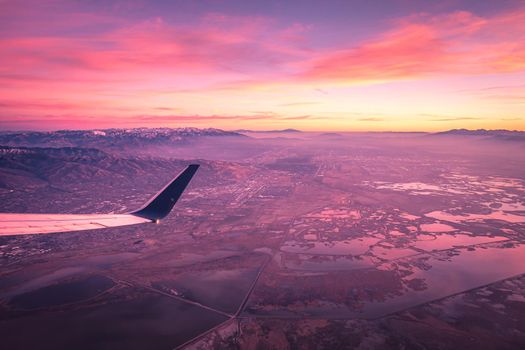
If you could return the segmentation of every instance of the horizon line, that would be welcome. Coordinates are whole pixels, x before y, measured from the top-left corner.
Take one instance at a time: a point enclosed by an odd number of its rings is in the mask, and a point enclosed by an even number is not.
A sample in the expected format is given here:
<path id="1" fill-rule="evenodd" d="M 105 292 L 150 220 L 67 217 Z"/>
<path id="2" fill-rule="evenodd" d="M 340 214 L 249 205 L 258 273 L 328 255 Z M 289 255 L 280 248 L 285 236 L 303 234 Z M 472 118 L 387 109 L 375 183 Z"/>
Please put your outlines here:
<path id="1" fill-rule="evenodd" d="M 141 127 L 126 127 L 92 128 L 72 128 L 40 129 L 0 129 L 0 133 L 40 132 L 42 133 L 64 131 L 88 131 L 119 130 L 156 129 L 195 129 L 199 130 L 212 129 L 228 132 L 245 133 L 254 132 L 267 133 L 284 132 L 295 133 L 293 132 L 306 133 L 414 133 L 431 134 L 457 130 L 472 131 L 497 131 L 520 132 L 525 132 L 525 130 L 511 129 L 494 129 L 478 128 L 476 129 L 460 128 L 445 129 L 436 131 L 430 131 L 386 130 L 302 130 L 294 128 L 272 129 L 228 129 L 213 127 L 178 126 L 176 127 L 164 126 L 154 127 L 145 126 Z"/>

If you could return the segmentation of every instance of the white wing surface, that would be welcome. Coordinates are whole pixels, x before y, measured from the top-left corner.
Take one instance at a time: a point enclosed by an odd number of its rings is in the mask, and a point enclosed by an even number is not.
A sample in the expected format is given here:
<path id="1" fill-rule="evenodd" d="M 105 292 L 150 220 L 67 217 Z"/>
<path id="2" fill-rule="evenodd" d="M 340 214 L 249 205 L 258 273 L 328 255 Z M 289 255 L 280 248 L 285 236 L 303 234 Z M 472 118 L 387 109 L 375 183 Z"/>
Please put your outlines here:
<path id="1" fill-rule="evenodd" d="M 199 165 L 193 164 L 190 165 L 168 184 L 156 195 L 152 198 L 140 209 L 131 213 L 119 214 L 42 214 L 20 213 L 0 213 L 0 236 L 20 235 L 31 234 L 42 234 L 64 232 L 98 229 L 139 224 L 156 222 L 168 215 L 198 169 Z"/>

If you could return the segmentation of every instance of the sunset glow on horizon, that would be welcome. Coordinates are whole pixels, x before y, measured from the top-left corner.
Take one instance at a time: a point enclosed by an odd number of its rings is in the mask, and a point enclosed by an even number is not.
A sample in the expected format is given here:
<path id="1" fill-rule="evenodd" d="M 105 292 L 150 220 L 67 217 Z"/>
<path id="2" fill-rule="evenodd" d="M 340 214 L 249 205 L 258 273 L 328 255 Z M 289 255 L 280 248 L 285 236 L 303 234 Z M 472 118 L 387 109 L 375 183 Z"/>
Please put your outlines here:
<path id="1" fill-rule="evenodd" d="M 0 130 L 42 130 L 129 127 L 177 127 L 184 126 L 258 130 L 292 128 L 315 131 L 437 131 L 455 128 L 525 130 L 525 4 L 521 1 L 447 1 L 397 0 L 386 2 L 358 1 L 316 1 L 92 1 L 34 0 L 22 1 L 0 0 Z"/>

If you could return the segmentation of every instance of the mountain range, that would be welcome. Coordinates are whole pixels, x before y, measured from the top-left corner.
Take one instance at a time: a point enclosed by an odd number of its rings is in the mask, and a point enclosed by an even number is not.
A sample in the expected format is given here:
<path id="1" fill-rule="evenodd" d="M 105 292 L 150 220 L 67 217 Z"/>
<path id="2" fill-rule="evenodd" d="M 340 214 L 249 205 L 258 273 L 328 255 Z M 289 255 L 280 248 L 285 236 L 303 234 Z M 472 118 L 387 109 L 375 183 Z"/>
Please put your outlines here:
<path id="1" fill-rule="evenodd" d="M 496 130 L 476 129 L 478 130 L 458 129 L 454 129 L 446 131 L 432 134 L 430 135 L 434 136 L 463 136 L 476 137 L 486 139 L 494 139 L 510 141 L 525 141 L 525 132 L 521 131 L 500 129 Z"/>
<path id="2" fill-rule="evenodd" d="M 176 145 L 184 144 L 199 139 L 206 137 L 248 137 L 239 133 L 211 128 L 204 129 L 192 128 L 135 128 L 131 129 L 112 129 L 90 130 L 63 130 L 47 132 L 39 132 L 35 131 L 27 132 L 6 132 L 0 133 L 0 145 L 8 146 L 47 147 L 75 147 L 119 150 L 123 148 L 132 147 L 139 149 L 142 147 Z"/>

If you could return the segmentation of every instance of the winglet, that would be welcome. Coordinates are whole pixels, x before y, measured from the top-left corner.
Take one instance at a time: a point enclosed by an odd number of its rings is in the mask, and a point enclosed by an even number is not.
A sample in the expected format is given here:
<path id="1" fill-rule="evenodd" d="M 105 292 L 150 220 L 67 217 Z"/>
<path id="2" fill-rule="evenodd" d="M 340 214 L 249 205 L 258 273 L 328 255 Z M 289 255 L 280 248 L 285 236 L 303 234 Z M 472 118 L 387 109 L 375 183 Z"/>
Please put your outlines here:
<path id="1" fill-rule="evenodd" d="M 141 208 L 129 214 L 131 214 L 140 217 L 149 219 L 153 221 L 157 221 L 167 216 L 189 183 L 199 166 L 198 164 L 191 164 L 152 198 Z"/>

